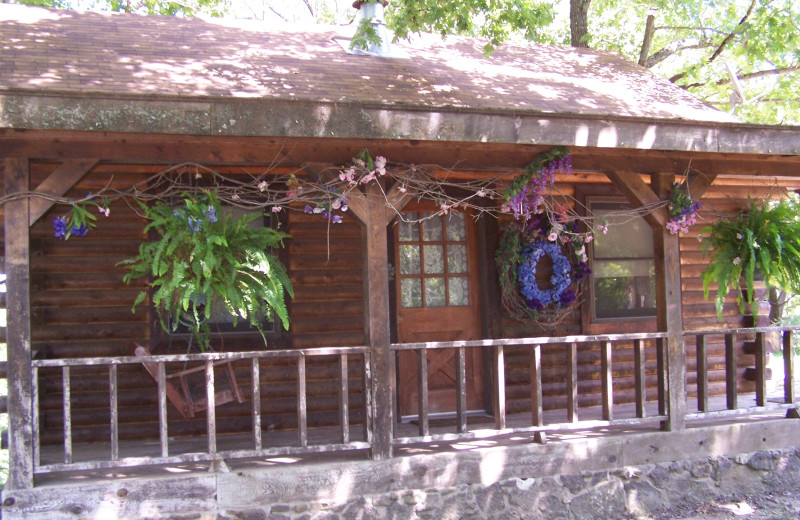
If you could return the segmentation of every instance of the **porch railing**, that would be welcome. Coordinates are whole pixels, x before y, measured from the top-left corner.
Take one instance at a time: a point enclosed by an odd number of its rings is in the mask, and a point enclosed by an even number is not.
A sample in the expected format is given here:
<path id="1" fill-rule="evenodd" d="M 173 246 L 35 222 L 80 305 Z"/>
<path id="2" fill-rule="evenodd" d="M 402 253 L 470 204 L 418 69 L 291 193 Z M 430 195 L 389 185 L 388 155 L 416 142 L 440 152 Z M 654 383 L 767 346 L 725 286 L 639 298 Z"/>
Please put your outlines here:
<path id="1" fill-rule="evenodd" d="M 447 441 L 491 436 L 512 433 L 533 432 L 538 442 L 546 442 L 546 432 L 551 432 L 605 426 L 657 423 L 667 418 L 665 345 L 666 333 L 641 333 L 586 336 L 543 337 L 493 340 L 392 344 L 391 349 L 396 352 L 413 352 L 417 354 L 418 434 L 414 436 L 395 436 L 394 445 L 401 445 L 434 441 Z M 429 404 L 428 396 L 427 355 L 429 350 L 454 350 L 456 394 L 455 432 L 431 434 Z M 492 410 L 494 417 L 494 430 L 467 431 L 466 388 L 466 349 L 489 349 L 492 359 Z M 505 352 L 506 347 L 521 347 L 528 350 L 530 377 L 531 412 L 529 424 L 512 426 L 507 424 L 505 375 L 506 371 Z M 565 373 L 567 384 L 567 422 L 545 423 L 542 390 L 542 347 L 546 345 L 560 347 L 566 351 L 568 362 Z M 601 420 L 578 420 L 578 347 L 587 344 L 599 345 L 601 354 L 599 368 L 601 383 Z M 615 345 L 631 344 L 634 354 L 635 417 L 614 418 L 613 350 Z M 646 416 L 645 349 L 655 349 L 657 362 L 658 406 L 656 414 Z"/>
<path id="2" fill-rule="evenodd" d="M 36 474 L 67 471 L 240 459 L 297 454 L 369 449 L 373 445 L 375 408 L 382 406 L 399 406 L 396 398 L 390 403 L 373 403 L 369 350 L 367 346 L 228 353 L 216 353 L 154 356 L 147 359 L 159 366 L 157 378 L 159 441 L 152 456 L 122 456 L 120 446 L 118 366 L 140 364 L 141 357 L 123 357 L 41 360 L 33 360 L 34 469 Z M 392 374 L 397 374 L 397 353 L 416 354 L 418 412 L 416 433 L 408 434 L 409 428 L 395 425 L 392 444 L 399 447 L 412 444 L 482 438 L 529 432 L 537 442 L 547 442 L 547 433 L 602 427 L 656 425 L 670 419 L 666 333 L 645 333 L 420 343 L 391 344 Z M 686 413 L 685 420 L 699 420 L 722 416 L 788 409 L 797 414 L 792 336 L 800 327 L 771 327 L 727 330 L 700 330 L 684 332 L 688 352 L 694 337 L 697 365 L 697 413 Z M 173 454 L 167 419 L 165 365 L 178 362 L 204 363 L 206 397 L 209 403 L 206 419 L 207 445 L 203 449 Z M 107 367 L 110 421 L 108 450 L 104 457 L 77 460 L 73 452 L 72 417 L 72 377 L 80 367 Z M 215 392 L 214 364 L 222 361 L 250 363 L 252 424 L 249 447 L 226 450 L 218 450 L 216 413 L 213 404 Z M 297 387 L 297 435 L 292 445 L 266 446 L 262 439 L 260 367 L 269 360 L 293 360 Z M 338 439 L 315 444 L 309 441 L 306 360 L 312 357 L 326 357 L 338 364 Z M 39 371 L 44 369 L 61 371 L 63 415 L 63 461 L 42 464 L 39 425 Z M 450 349 L 455 360 L 455 409 L 453 430 L 432 425 L 428 373 L 428 353 Z M 467 407 L 467 361 L 470 348 L 490 353 L 493 426 L 478 428 L 471 424 Z M 543 396 L 543 348 L 560 350 L 566 364 L 564 372 L 566 399 L 566 420 L 547 420 Z M 530 414 L 507 414 L 506 354 L 511 347 L 527 356 L 530 376 L 523 385 L 530 394 Z M 589 347 L 599 353 L 599 362 L 581 367 L 593 371 L 590 377 L 600 383 L 599 406 L 593 406 L 594 417 L 587 418 L 579 405 L 579 350 Z M 755 406 L 740 407 L 739 386 L 743 369 L 737 361 L 737 337 L 752 336 L 755 362 Z M 726 407 L 710 409 L 708 344 L 724 342 Z M 767 335 L 778 335 L 784 359 L 784 394 L 782 399 L 767 399 Z M 363 384 L 363 437 L 358 441 L 351 437 L 348 365 L 356 359 Z M 626 352 L 626 375 L 629 379 L 633 367 L 633 403 L 620 413 L 614 399 L 615 384 L 614 355 L 622 349 L 632 349 L 632 366 Z"/>
<path id="3" fill-rule="evenodd" d="M 158 366 L 157 384 L 159 433 L 160 447 L 155 455 L 120 457 L 118 367 L 122 365 L 140 365 L 144 359 L 137 356 L 70 359 L 32 360 L 33 403 L 34 472 L 38 474 L 77 470 L 89 470 L 150 465 L 176 464 L 312 453 L 368 449 L 371 444 L 370 402 L 369 348 L 365 347 L 333 347 L 308 349 L 150 356 L 146 360 Z M 199 363 L 205 366 L 206 429 L 207 446 L 204 450 L 171 455 L 169 431 L 167 419 L 167 387 L 164 366 L 169 363 Z M 91 460 L 74 461 L 72 426 L 72 373 L 80 367 L 108 367 L 110 430 L 108 452 L 105 457 L 95 457 L 95 451 Z M 250 362 L 252 419 L 250 448 L 218 451 L 216 410 L 214 404 L 216 388 L 214 364 L 221 361 Z M 262 440 L 260 366 L 261 360 L 295 360 L 297 391 L 297 438 L 294 446 L 265 446 Z M 306 360 L 312 357 L 327 357 L 338 364 L 338 411 L 339 423 L 338 442 L 309 444 L 308 427 Z M 39 370 L 52 368 L 61 369 L 63 417 L 63 462 L 42 464 L 39 407 Z M 363 441 L 351 440 L 348 364 L 350 357 L 358 359 L 363 379 L 364 401 Z"/>
<path id="4" fill-rule="evenodd" d="M 697 365 L 697 412 L 687 414 L 687 420 L 747 414 L 769 410 L 796 409 L 794 352 L 793 339 L 795 331 L 800 330 L 799 326 L 787 326 L 783 327 L 765 327 L 719 330 L 703 330 L 687 331 L 683 334 L 688 341 L 694 336 Z M 710 339 L 724 340 L 725 384 L 725 393 L 726 405 L 724 409 L 713 410 L 709 409 L 709 389 L 708 344 Z M 742 339 L 751 347 L 754 358 L 753 377 L 755 385 L 755 405 L 740 407 L 739 384 L 741 370 L 738 361 L 740 355 L 737 351 L 737 338 Z M 783 375 L 784 394 L 782 399 L 767 400 L 768 360 L 767 338 L 769 334 L 779 340 L 779 347 L 783 360 Z"/>

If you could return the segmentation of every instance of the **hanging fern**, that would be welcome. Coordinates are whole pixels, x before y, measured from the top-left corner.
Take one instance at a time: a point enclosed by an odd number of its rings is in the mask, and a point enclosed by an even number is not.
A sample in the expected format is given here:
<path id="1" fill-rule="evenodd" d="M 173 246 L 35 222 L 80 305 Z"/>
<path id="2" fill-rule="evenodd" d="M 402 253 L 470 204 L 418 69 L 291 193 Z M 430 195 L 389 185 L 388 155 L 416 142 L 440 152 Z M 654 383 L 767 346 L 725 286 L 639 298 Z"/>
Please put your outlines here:
<path id="1" fill-rule="evenodd" d="M 139 203 L 149 221 L 144 232 L 155 232 L 161 239 L 142 243 L 136 257 L 120 262 L 128 271 L 123 278 L 126 283 L 145 277 L 152 277 L 149 285 L 153 304 L 158 308 L 162 329 L 174 332 L 182 321 L 198 339 L 201 350 L 208 348 L 210 328 L 208 324 L 212 307 L 219 302 L 232 317 L 234 327 L 240 318 L 258 330 L 264 338 L 261 319 L 276 316 L 285 329 L 289 330 L 289 318 L 284 295 L 294 296 L 292 285 L 284 265 L 269 251 L 280 246 L 288 234 L 266 227 L 249 227 L 250 222 L 263 217 L 258 214 L 245 215 L 238 218 L 222 214 L 219 200 L 214 192 L 208 191 L 198 196 L 183 194 L 183 206 L 176 207 L 160 202 L 150 206 Z M 147 298 L 147 290 L 137 296 L 133 309 Z"/>
<path id="2" fill-rule="evenodd" d="M 733 218 L 719 220 L 701 232 L 710 234 L 703 246 L 704 253 L 709 256 L 709 264 L 702 274 L 704 295 L 708 298 L 711 285 L 716 286 L 715 305 L 718 317 L 721 321 L 725 298 L 729 290 L 735 290 L 740 312 L 745 313 L 747 305 L 757 314 L 758 308 L 754 304 L 754 283 L 758 273 L 762 274 L 766 285 L 791 293 L 800 293 L 800 204 L 796 198 L 789 198 L 778 201 L 759 201 L 749 200 L 748 205 L 740 214 Z"/>

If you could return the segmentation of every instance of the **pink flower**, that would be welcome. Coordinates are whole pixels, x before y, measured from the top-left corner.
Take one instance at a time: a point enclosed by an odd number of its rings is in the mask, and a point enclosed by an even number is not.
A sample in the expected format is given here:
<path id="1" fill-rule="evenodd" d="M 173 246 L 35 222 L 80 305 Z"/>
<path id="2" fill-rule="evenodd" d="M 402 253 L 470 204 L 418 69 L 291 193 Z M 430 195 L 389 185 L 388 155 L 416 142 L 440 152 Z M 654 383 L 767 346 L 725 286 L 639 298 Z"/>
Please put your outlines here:
<path id="1" fill-rule="evenodd" d="M 268 188 L 268 183 L 265 181 L 260 181 L 257 186 L 260 192 L 265 192 Z"/>
<path id="2" fill-rule="evenodd" d="M 741 261 L 740 257 L 735 257 L 732 263 L 735 265 L 740 265 Z"/>
<path id="3" fill-rule="evenodd" d="M 584 242 L 587 243 L 591 243 L 593 240 L 593 235 L 588 235 L 584 238 Z"/>
<path id="4" fill-rule="evenodd" d="M 281 210 L 282 212 L 282 207 L 278 206 L 273 206 L 271 209 L 272 212 L 275 213 L 279 213 Z"/>
<path id="5" fill-rule="evenodd" d="M 558 238 L 558 234 L 554 232 L 548 236 L 548 240 L 554 242 Z"/>
<path id="6" fill-rule="evenodd" d="M 105 217 L 109 217 L 110 211 L 110 209 L 111 208 L 99 206 L 98 209 L 99 213 L 103 214 Z"/>

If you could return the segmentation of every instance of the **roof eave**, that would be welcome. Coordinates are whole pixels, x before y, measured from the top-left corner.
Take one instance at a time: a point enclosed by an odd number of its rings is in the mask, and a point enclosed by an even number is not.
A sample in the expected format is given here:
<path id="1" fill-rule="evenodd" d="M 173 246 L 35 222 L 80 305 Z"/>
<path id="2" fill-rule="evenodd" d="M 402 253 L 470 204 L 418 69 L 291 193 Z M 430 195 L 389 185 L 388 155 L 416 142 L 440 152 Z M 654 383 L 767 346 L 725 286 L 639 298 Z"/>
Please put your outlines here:
<path id="1" fill-rule="evenodd" d="M 35 129 L 227 136 L 322 137 L 365 139 L 391 139 L 496 143 L 675 151 L 800 155 L 800 127 L 761 125 L 724 122 L 539 112 L 531 110 L 504 110 L 449 106 L 440 107 L 342 101 L 222 97 L 180 97 L 15 90 L 0 91 L 0 128 Z"/>

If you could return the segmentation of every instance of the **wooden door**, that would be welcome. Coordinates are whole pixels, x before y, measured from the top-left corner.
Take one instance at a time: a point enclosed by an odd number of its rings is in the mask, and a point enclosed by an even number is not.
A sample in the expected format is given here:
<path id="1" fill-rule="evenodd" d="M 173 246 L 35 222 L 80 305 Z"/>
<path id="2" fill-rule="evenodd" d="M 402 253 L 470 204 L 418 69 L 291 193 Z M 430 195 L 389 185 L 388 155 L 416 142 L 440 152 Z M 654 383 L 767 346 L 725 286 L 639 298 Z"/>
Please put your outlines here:
<path id="1" fill-rule="evenodd" d="M 402 343 L 449 341 L 481 339 L 481 329 L 475 219 L 462 212 L 452 212 L 447 215 L 438 215 L 430 205 L 410 204 L 403 213 L 404 219 L 395 226 L 395 251 L 398 339 Z M 429 414 L 456 412 L 456 355 L 453 349 L 427 351 Z M 416 352 L 400 352 L 398 356 L 398 396 L 400 417 L 418 414 L 418 358 Z M 484 410 L 482 352 L 479 348 L 466 349 L 467 410 Z"/>

